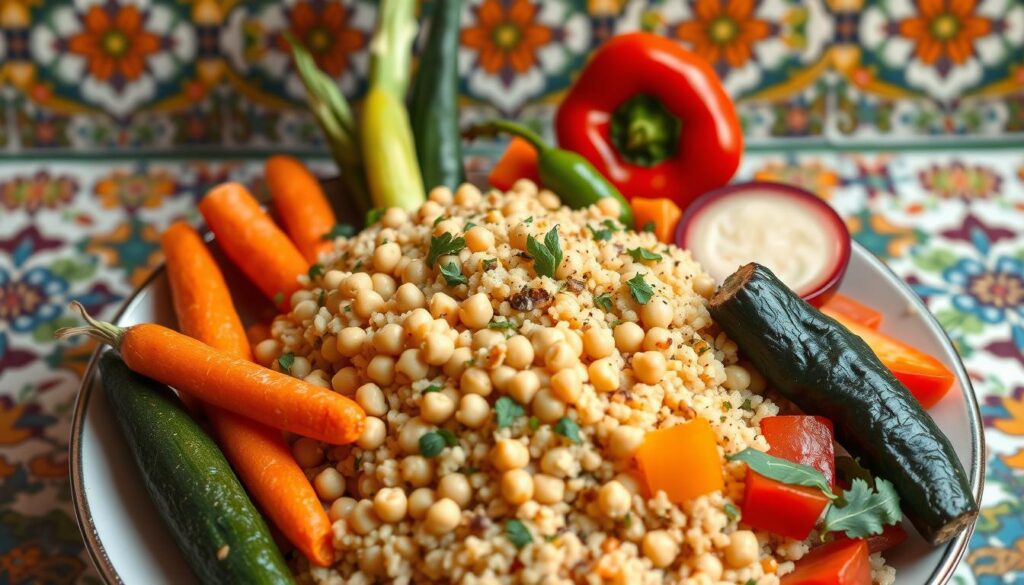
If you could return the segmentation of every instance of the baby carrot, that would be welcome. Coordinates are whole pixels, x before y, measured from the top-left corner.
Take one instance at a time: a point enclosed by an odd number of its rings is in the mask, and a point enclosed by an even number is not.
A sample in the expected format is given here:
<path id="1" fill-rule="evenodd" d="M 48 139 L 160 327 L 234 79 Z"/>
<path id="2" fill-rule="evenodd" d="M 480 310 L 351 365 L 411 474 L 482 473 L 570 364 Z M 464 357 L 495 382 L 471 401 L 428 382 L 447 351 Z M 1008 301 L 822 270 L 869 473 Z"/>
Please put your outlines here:
<path id="1" fill-rule="evenodd" d="M 299 288 L 298 277 L 307 272 L 309 264 L 290 240 L 261 208 L 245 187 L 237 183 L 224 183 L 210 191 L 199 203 L 199 208 L 207 223 L 217 238 L 217 242 L 229 257 L 258 288 L 282 310 L 288 310 L 290 295 Z"/>
<path id="2" fill-rule="evenodd" d="M 327 566 L 333 561 L 330 521 L 309 481 L 290 453 L 280 432 L 220 408 L 207 405 L 205 409 L 223 451 L 251 495 L 263 512 L 314 565 Z M 163 235 L 162 242 L 175 312 L 182 332 L 229 355 L 248 360 L 252 358 L 245 330 L 235 310 L 229 291 L 217 264 L 197 232 L 183 222 L 174 223 Z M 182 399 L 189 399 L 199 407 L 203 404 L 188 394 L 182 394 Z"/>
<path id="3" fill-rule="evenodd" d="M 278 155 L 267 159 L 265 166 L 265 174 L 271 196 L 278 214 L 289 236 L 309 263 L 317 262 L 320 254 L 331 249 L 331 242 L 322 238 L 334 228 L 337 220 L 317 180 L 299 160 L 288 156 Z"/>
<path id="4" fill-rule="evenodd" d="M 365 424 L 365 413 L 355 402 L 339 394 L 220 351 L 180 333 L 156 324 L 141 324 L 123 328 L 93 319 L 77 301 L 74 305 L 82 313 L 88 326 L 61 329 L 57 333 L 58 339 L 84 333 L 118 349 L 126 364 L 134 371 L 192 395 L 201 400 L 275 428 L 334 444 L 349 444 L 359 438 Z"/>

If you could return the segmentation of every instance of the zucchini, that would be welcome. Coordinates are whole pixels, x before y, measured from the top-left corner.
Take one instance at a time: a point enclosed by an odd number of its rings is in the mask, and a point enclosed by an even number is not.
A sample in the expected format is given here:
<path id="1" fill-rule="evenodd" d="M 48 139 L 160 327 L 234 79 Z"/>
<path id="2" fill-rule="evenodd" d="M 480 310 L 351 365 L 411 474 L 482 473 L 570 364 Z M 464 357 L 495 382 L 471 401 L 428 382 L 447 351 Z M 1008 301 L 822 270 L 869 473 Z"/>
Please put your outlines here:
<path id="1" fill-rule="evenodd" d="M 978 509 L 965 472 L 950 443 L 919 403 L 878 359 L 866 343 L 836 321 L 807 304 L 764 267 L 751 262 L 729 277 L 708 304 L 711 316 L 780 393 L 808 414 L 825 416 L 834 423 L 838 441 L 862 460 L 868 470 L 894 483 L 904 512 L 924 538 L 934 546 L 949 540 L 976 519 Z"/>
<path id="2" fill-rule="evenodd" d="M 183 408 L 180 402 L 167 387 L 131 371 L 114 351 L 108 351 L 101 356 L 99 364 L 106 395 L 143 477 L 147 491 L 199 581 L 205 584 L 267 584 L 294 583 L 291 574 L 264 521 L 251 502 L 220 450 Z"/>

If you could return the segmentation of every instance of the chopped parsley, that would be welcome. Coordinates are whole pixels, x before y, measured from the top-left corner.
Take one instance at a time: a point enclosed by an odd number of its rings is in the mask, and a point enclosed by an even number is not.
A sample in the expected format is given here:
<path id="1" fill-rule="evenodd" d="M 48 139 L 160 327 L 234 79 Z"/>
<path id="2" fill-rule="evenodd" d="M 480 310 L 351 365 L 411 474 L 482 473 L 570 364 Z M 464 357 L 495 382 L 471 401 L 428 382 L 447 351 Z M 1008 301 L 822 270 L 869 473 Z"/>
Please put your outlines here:
<path id="1" fill-rule="evenodd" d="M 517 329 L 517 326 L 514 322 L 505 320 L 507 321 L 492 321 L 488 323 L 488 328 L 495 330 L 510 330 Z"/>
<path id="2" fill-rule="evenodd" d="M 446 216 L 440 215 L 434 221 L 432 225 L 436 227 L 440 222 L 446 219 Z"/>
<path id="3" fill-rule="evenodd" d="M 589 225 L 587 227 L 591 232 L 595 241 L 605 241 L 611 238 L 612 234 L 612 230 L 609 229 L 595 228 Z"/>
<path id="4" fill-rule="evenodd" d="M 506 522 L 506 536 L 517 549 L 521 549 L 529 544 L 533 543 L 533 538 L 529 530 L 521 520 L 515 519 L 511 519 Z"/>
<path id="5" fill-rule="evenodd" d="M 293 353 L 289 352 L 282 355 L 278 358 L 277 362 L 282 372 L 289 374 L 291 373 L 291 369 L 295 361 L 295 357 Z"/>
<path id="6" fill-rule="evenodd" d="M 355 227 L 349 224 L 337 224 L 331 228 L 332 229 L 320 237 L 323 240 L 333 240 L 339 237 L 352 237 L 357 231 Z"/>
<path id="7" fill-rule="evenodd" d="M 465 239 L 461 237 L 456 238 L 450 233 L 446 232 L 439 236 L 432 236 L 426 262 L 432 268 L 439 258 L 446 255 L 456 254 L 465 247 Z"/>
<path id="8" fill-rule="evenodd" d="M 499 429 L 508 427 L 519 417 L 525 414 L 523 407 L 512 399 L 506 396 L 502 396 L 495 402 L 496 422 Z"/>
<path id="9" fill-rule="evenodd" d="M 527 245 L 527 251 L 533 257 L 535 270 L 538 275 L 554 278 L 555 272 L 562 261 L 563 257 L 558 234 L 558 226 L 557 225 L 548 231 L 544 238 L 543 243 L 539 242 L 532 236 L 528 236 Z"/>
<path id="10" fill-rule="evenodd" d="M 727 516 L 730 520 L 735 520 L 740 517 L 740 511 L 735 505 L 730 502 L 725 504 L 724 511 Z"/>
<path id="11" fill-rule="evenodd" d="M 441 266 L 440 271 L 448 286 L 455 286 L 468 283 L 468 278 L 463 275 L 458 265 L 453 262 L 449 262 L 448 264 Z"/>
<path id="12" fill-rule="evenodd" d="M 435 392 L 440 392 L 442 389 L 441 385 L 433 384 L 424 389 L 422 393 L 425 394 Z"/>
<path id="13" fill-rule="evenodd" d="M 314 280 L 325 273 L 324 266 L 318 263 L 313 263 L 308 270 L 308 275 L 310 280 Z"/>
<path id="14" fill-rule="evenodd" d="M 659 261 L 663 258 L 661 255 L 641 247 L 637 247 L 628 251 L 628 253 L 634 260 L 643 262 L 652 261 Z"/>
<path id="15" fill-rule="evenodd" d="M 531 416 L 528 420 L 528 426 L 531 431 L 535 431 L 539 428 L 540 424 L 539 418 L 535 416 Z"/>
<path id="16" fill-rule="evenodd" d="M 421 455 L 427 458 L 433 458 L 439 455 L 445 447 L 452 447 L 457 445 L 458 441 L 454 434 L 448 429 L 439 429 L 439 430 L 428 432 L 421 436 L 419 440 L 419 450 Z"/>
<path id="17" fill-rule="evenodd" d="M 576 422 L 565 416 L 563 416 L 555 423 L 554 431 L 558 434 L 563 436 L 576 444 L 580 444 L 582 440 L 579 433 L 580 429 Z"/>
<path id="18" fill-rule="evenodd" d="M 483 270 L 486 271 L 493 269 L 497 263 L 497 258 L 489 258 L 483 260 Z"/>
<path id="19" fill-rule="evenodd" d="M 627 282 L 632 296 L 639 304 L 644 305 L 648 303 L 653 295 L 653 289 L 644 279 L 643 275 L 639 273 Z"/>
<path id="20" fill-rule="evenodd" d="M 464 227 L 464 231 L 468 231 L 477 225 L 473 222 L 467 222 Z"/>
<path id="21" fill-rule="evenodd" d="M 318 298 L 318 306 L 323 307 L 325 303 L 326 298 L 326 294 L 325 290 L 321 289 Z"/>
<path id="22" fill-rule="evenodd" d="M 375 208 L 369 210 L 366 215 L 366 220 L 365 222 L 367 226 L 371 225 L 378 222 L 382 217 L 384 213 L 384 209 Z"/>
<path id="23" fill-rule="evenodd" d="M 526 224 L 532 224 L 534 219 L 533 216 L 529 216 L 521 223 Z"/>
<path id="24" fill-rule="evenodd" d="M 608 292 L 600 294 L 593 298 L 596 305 L 606 312 L 611 312 L 613 307 L 611 296 Z"/>

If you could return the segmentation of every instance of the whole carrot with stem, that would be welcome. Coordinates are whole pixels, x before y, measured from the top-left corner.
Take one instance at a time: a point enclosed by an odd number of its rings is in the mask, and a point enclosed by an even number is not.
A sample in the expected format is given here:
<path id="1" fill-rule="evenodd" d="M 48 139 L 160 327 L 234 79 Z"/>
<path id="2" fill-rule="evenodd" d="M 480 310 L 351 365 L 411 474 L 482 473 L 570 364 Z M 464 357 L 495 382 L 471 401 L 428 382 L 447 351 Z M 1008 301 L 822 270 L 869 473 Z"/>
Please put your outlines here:
<path id="1" fill-rule="evenodd" d="M 290 156 L 278 155 L 268 158 L 265 164 L 265 175 L 274 205 L 288 235 L 309 263 L 317 262 L 320 254 L 329 251 L 332 247 L 331 241 L 323 239 L 336 225 L 337 219 L 316 177 L 298 160 Z"/>
<path id="2" fill-rule="evenodd" d="M 258 365 L 250 361 L 226 354 L 190 337 L 156 324 L 140 324 L 125 328 L 93 319 L 79 302 L 71 305 L 81 312 L 88 326 L 59 329 L 56 334 L 59 339 L 84 333 L 118 350 L 127 365 L 134 371 L 192 395 L 201 400 L 272 427 L 333 444 L 349 444 L 358 439 L 365 425 L 365 413 L 354 401 L 326 389 Z"/>
<path id="3" fill-rule="evenodd" d="M 300 288 L 298 277 L 308 271 L 309 264 L 292 242 L 264 211 L 244 186 L 237 183 L 224 183 L 210 191 L 199 203 L 199 209 L 226 254 L 261 291 L 267 298 L 273 300 L 280 310 L 288 310 L 291 294 Z"/>
<path id="4" fill-rule="evenodd" d="M 206 412 L 222 450 L 251 495 L 263 512 L 312 563 L 327 567 L 333 560 L 331 524 L 309 481 L 292 456 L 280 432 L 226 410 L 200 403 L 188 394 L 181 394 Z M 246 333 L 234 307 L 227 285 L 213 257 L 197 232 L 184 222 L 177 222 L 163 233 L 162 242 L 175 312 L 182 332 L 227 354 L 250 361 L 252 357 Z"/>

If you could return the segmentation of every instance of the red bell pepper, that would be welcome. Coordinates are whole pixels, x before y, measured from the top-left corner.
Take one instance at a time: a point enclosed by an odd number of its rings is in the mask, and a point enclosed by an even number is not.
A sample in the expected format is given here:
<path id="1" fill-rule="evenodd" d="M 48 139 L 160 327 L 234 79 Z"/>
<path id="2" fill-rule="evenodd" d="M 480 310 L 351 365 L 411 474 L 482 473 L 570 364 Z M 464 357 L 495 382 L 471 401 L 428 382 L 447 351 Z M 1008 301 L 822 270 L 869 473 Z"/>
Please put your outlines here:
<path id="1" fill-rule="evenodd" d="M 835 460 L 833 423 L 826 418 L 818 416 L 792 415 L 767 417 L 761 420 L 760 429 L 770 446 L 768 453 L 774 456 L 813 467 L 822 472 L 831 487 L 835 487 Z"/>
<path id="2" fill-rule="evenodd" d="M 883 526 L 883 533 L 870 535 L 862 539 L 866 542 L 871 553 L 886 551 L 904 542 L 908 537 L 906 530 L 900 524 L 892 524 Z M 835 535 L 835 540 L 852 540 L 842 532 L 838 532 L 833 534 Z"/>
<path id="3" fill-rule="evenodd" d="M 836 541 L 813 549 L 803 558 L 797 562 L 794 571 L 781 578 L 781 585 L 872 585 L 868 546 L 862 539 Z"/>
<path id="4" fill-rule="evenodd" d="M 757 530 L 761 530 L 802 541 L 807 538 L 830 500 L 819 489 L 788 484 L 767 478 L 748 469 L 743 503 L 741 507 L 741 522 Z"/>
<path id="5" fill-rule="evenodd" d="M 703 59 L 670 40 L 650 33 L 637 32 L 614 37 L 596 51 L 559 107 L 555 120 L 559 146 L 583 155 L 628 198 L 671 198 L 683 209 L 696 197 L 729 181 L 738 167 L 743 149 L 742 133 L 734 106 L 711 66 Z"/>
<path id="6" fill-rule="evenodd" d="M 840 293 L 835 293 L 819 308 L 825 313 L 836 318 L 835 314 L 872 329 L 878 329 L 883 319 L 882 313 Z"/>
<path id="7" fill-rule="evenodd" d="M 954 374 L 935 358 L 883 333 L 857 323 L 845 316 L 836 314 L 831 316 L 855 334 L 863 339 L 883 364 L 888 367 L 895 377 L 906 386 L 924 408 L 929 408 L 941 400 L 951 387 L 955 379 Z"/>

